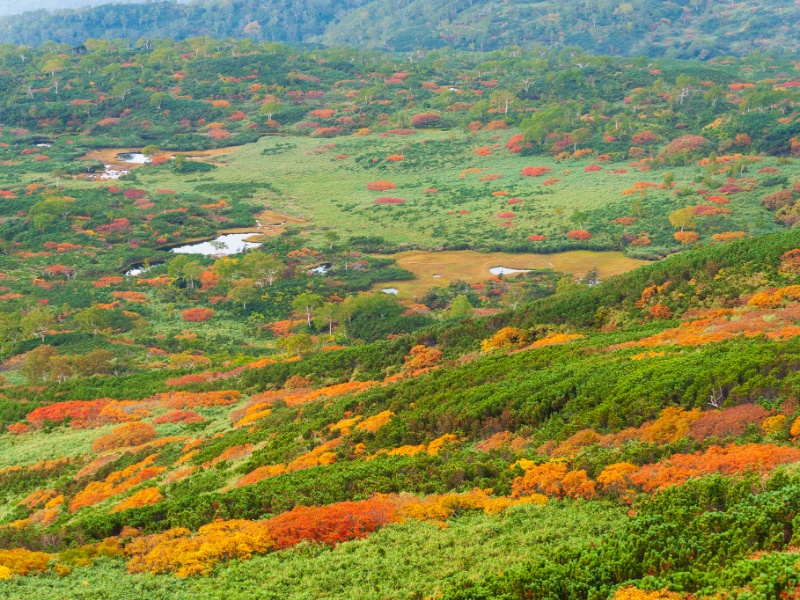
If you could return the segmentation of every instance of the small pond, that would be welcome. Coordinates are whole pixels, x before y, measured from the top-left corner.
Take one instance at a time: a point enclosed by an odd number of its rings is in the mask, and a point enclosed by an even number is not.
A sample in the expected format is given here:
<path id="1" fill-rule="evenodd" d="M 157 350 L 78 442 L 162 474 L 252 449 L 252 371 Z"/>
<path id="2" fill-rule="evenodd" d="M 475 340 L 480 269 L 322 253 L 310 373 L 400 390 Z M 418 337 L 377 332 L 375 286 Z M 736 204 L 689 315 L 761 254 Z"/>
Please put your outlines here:
<path id="1" fill-rule="evenodd" d="M 319 266 L 309 269 L 309 274 L 318 275 L 326 275 L 329 270 L 329 265 L 319 265 Z"/>
<path id="2" fill-rule="evenodd" d="M 151 162 L 151 158 L 143 154 L 134 152 L 135 153 L 123 153 L 117 154 L 117 158 L 121 161 L 126 163 L 135 164 L 146 164 Z"/>
<path id="3" fill-rule="evenodd" d="M 158 263 L 154 263 L 148 266 L 141 264 L 134 266 L 125 272 L 125 276 L 131 277 L 135 277 L 139 276 L 148 272 L 155 267 L 165 264 L 160 262 Z"/>
<path id="4" fill-rule="evenodd" d="M 102 180 L 114 179 L 118 179 L 126 174 L 130 171 L 114 169 L 111 165 L 104 165 L 104 169 L 102 172 L 92 175 L 92 179 L 98 177 Z"/>
<path id="5" fill-rule="evenodd" d="M 388 287 L 390 288 L 382 288 L 381 290 L 383 293 L 396 295 L 400 292 L 398 288 Z"/>
<path id="6" fill-rule="evenodd" d="M 529 269 L 516 269 L 499 266 L 490 268 L 489 271 L 492 275 L 506 275 L 520 273 L 526 273 L 532 271 Z"/>
<path id="7" fill-rule="evenodd" d="M 239 233 L 222 235 L 212 240 L 172 248 L 170 252 L 181 254 L 200 254 L 206 256 L 222 256 L 240 253 L 245 250 L 258 247 L 261 243 L 250 242 L 244 241 L 248 238 L 252 237 L 254 233 Z"/>

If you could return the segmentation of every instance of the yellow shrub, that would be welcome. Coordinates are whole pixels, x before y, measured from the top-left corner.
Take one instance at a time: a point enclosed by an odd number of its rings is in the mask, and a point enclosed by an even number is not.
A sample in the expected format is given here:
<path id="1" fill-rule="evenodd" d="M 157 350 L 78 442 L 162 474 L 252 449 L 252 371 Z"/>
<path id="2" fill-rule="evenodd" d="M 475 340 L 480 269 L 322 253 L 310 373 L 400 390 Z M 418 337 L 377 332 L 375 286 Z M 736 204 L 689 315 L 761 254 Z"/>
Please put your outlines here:
<path id="1" fill-rule="evenodd" d="M 264 553 L 273 545 L 265 523 L 243 520 L 215 521 L 202 527 L 193 537 L 188 529 L 182 528 L 171 529 L 161 534 L 157 534 L 134 539 L 125 549 L 126 554 L 132 557 L 128 564 L 128 570 L 132 573 L 149 572 L 154 574 L 172 572 L 179 577 L 186 577 L 191 575 L 208 574 L 216 563 L 222 560 L 237 559 L 247 560 L 255 553 Z"/>
<path id="2" fill-rule="evenodd" d="M 27 575 L 33 572 L 41 572 L 45 571 L 49 562 L 54 556 L 41 552 L 35 552 L 20 548 L 10 550 L 0 550 L 0 567 L 4 568 L 17 575 Z"/>
<path id="3" fill-rule="evenodd" d="M 785 415 L 778 415 L 769 417 L 762 422 L 761 427 L 764 433 L 767 435 L 775 434 L 785 429 L 787 419 Z"/>

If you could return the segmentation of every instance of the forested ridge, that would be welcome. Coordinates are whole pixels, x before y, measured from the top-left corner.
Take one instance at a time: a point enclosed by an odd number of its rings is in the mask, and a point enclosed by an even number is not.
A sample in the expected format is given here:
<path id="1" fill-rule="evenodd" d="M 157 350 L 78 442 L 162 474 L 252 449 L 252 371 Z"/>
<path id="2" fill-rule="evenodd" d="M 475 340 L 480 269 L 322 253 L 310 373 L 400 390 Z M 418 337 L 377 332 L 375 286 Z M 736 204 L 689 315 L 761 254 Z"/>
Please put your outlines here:
<path id="1" fill-rule="evenodd" d="M 519 0 L 500 2 L 493 0 L 402 0 L 337 0 L 333 2 L 272 0 L 266 2 L 197 0 L 189 3 L 166 2 L 120 3 L 84 8 L 33 12 L 5 17 L 0 23 L 0 41 L 38 45 L 50 40 L 77 45 L 89 38 L 130 39 L 213 37 L 245 37 L 258 41 L 335 45 L 346 44 L 362 48 L 379 48 L 405 52 L 446 47 L 475 51 L 488 51 L 510 46 L 531 47 L 577 47 L 594 54 L 707 59 L 716 56 L 745 55 L 751 52 L 796 53 L 799 41 L 794 26 L 800 9 L 790 0 L 747 0 L 733 4 L 702 0 L 608 2 L 568 0 L 563 2 Z"/>

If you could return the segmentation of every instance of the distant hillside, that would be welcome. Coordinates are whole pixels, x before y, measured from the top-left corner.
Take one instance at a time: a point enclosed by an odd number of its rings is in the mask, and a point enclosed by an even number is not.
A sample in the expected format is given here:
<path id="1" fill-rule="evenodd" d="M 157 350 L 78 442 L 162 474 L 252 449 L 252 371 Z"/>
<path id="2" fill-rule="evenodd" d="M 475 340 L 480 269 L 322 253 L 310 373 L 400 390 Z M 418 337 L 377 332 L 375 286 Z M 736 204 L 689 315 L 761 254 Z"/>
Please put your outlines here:
<path id="1" fill-rule="evenodd" d="M 368 48 L 386 48 L 400 51 L 447 46 L 467 50 L 490 50 L 512 46 L 579 46 L 593 53 L 610 54 L 706 58 L 717 55 L 745 55 L 754 51 L 797 52 L 800 47 L 800 34 L 791 25 L 800 19 L 800 7 L 791 0 L 747 0 L 728 4 L 707 0 L 604 2 L 591 1 L 467 0 L 334 0 L 330 2 L 275 0 L 234 0 L 223 4 L 212 0 L 200 0 L 186 4 L 159 2 L 143 4 L 121 4 L 11 16 L 0 20 L 0 42 L 39 44 L 49 40 L 78 44 L 89 38 L 116 38 L 169 37 L 175 39 L 207 35 L 215 37 L 248 37 L 254 40 L 352 45 Z"/>
<path id="2" fill-rule="evenodd" d="M 39 10 L 47 10 L 74 9 L 95 6 L 102 4 L 118 3 L 124 0 L 33 0 L 23 3 L 16 2 L 12 0 L 0 0 L 0 16 L 14 15 Z M 128 0 L 129 3 L 145 0 Z"/>

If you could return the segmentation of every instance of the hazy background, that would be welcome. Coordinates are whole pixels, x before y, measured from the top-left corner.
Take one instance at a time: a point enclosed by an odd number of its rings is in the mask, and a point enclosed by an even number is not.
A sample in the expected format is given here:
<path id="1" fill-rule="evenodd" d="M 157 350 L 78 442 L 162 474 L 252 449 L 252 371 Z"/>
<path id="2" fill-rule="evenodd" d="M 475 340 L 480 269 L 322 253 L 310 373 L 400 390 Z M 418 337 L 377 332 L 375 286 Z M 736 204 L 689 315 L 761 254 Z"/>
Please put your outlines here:
<path id="1" fill-rule="evenodd" d="M 77 8 L 89 6 L 95 6 L 103 4 L 109 4 L 121 2 L 130 3 L 143 2 L 147 0 L 0 0 L 0 16 L 4 16 L 42 9 L 49 10 L 54 10 L 68 8 Z"/>

